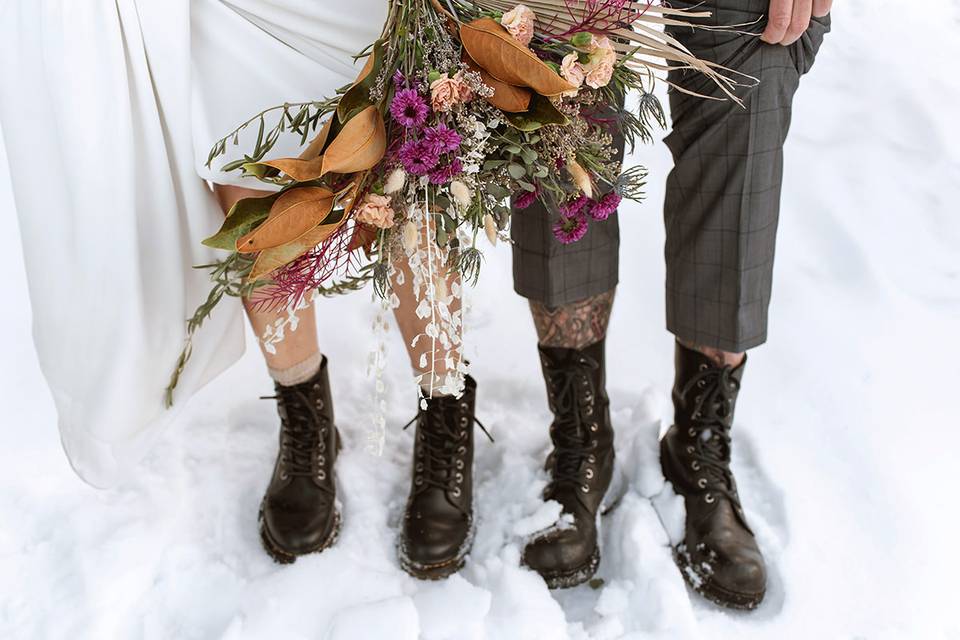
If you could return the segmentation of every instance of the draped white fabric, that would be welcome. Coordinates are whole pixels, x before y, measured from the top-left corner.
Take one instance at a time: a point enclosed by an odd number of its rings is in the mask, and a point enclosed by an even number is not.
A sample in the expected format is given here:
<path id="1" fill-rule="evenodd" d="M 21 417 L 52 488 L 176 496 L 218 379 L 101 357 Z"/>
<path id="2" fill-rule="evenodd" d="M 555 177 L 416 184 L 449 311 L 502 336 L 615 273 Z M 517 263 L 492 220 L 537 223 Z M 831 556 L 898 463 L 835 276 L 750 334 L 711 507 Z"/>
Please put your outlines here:
<path id="1" fill-rule="evenodd" d="M 268 105 L 325 95 L 351 77 L 351 55 L 377 36 L 384 20 L 383 0 L 354 0 L 349 18 L 326 16 L 332 2 L 298 0 L 83 0 L 0 0 L 0 125 L 8 157 L 31 298 L 34 335 L 39 360 L 57 406 L 63 446 L 78 475 L 97 487 L 119 483 L 194 391 L 232 364 L 243 351 L 242 313 L 236 300 L 226 299 L 200 331 L 173 410 L 163 409 L 163 391 L 186 334 L 184 322 L 209 291 L 208 275 L 191 267 L 216 257 L 199 242 L 217 228 L 222 216 L 204 179 L 227 180 L 203 167 L 210 144 L 234 125 Z"/>

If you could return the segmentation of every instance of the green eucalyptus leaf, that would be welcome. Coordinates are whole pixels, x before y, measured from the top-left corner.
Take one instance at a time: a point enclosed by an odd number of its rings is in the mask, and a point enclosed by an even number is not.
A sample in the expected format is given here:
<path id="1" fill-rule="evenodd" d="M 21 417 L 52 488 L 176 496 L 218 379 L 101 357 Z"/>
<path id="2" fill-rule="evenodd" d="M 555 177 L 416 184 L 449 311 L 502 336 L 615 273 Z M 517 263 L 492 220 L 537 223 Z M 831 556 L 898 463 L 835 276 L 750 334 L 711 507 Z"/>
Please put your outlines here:
<path id="1" fill-rule="evenodd" d="M 510 176 L 516 180 L 518 180 L 526 176 L 526 169 L 523 165 L 512 163 L 508 167 L 508 172 Z"/>
<path id="2" fill-rule="evenodd" d="M 503 113 L 513 127 L 521 131 L 534 131 L 545 125 L 551 124 L 564 125 L 568 124 L 568 118 L 556 108 L 549 99 L 538 94 L 533 94 L 528 111 L 521 113 Z"/>

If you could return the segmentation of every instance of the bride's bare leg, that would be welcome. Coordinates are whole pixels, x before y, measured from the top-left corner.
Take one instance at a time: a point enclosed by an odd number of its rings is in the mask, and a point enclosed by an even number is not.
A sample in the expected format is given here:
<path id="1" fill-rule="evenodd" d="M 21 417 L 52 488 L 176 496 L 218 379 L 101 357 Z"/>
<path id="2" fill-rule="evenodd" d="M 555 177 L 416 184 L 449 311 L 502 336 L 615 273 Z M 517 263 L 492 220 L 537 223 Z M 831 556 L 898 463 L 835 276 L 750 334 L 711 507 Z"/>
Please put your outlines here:
<path id="1" fill-rule="evenodd" d="M 394 310 L 396 321 L 402 334 L 415 375 L 421 376 L 423 386 L 429 391 L 431 383 L 430 370 L 434 371 L 433 389 L 441 385 L 439 381 L 447 372 L 446 359 L 451 354 L 455 362 L 458 357 L 438 344 L 431 364 L 432 339 L 423 335 L 415 348 L 410 346 L 415 337 L 425 333 L 431 317 L 421 319 L 416 315 L 417 300 L 413 290 L 413 274 L 407 261 L 402 259 L 397 261 L 398 272 L 404 273 L 403 284 L 394 279 L 393 289 L 400 301 L 399 307 Z M 311 303 L 307 308 L 298 311 L 299 325 L 296 331 L 288 331 L 282 341 L 274 344 L 274 354 L 265 350 L 261 341 L 261 350 L 272 376 L 282 384 L 290 385 L 309 378 L 316 372 L 321 360 L 316 328 L 315 309 Z M 248 300 L 243 300 L 247 315 L 256 336 L 260 339 L 267 327 L 286 316 L 286 310 L 272 311 L 258 309 Z M 215 185 L 215 192 L 225 214 L 239 199 L 268 196 L 269 192 L 228 185 Z M 449 276 L 445 279 L 438 276 L 437 281 L 443 280 L 447 292 L 451 292 L 456 276 Z M 460 311 L 460 299 L 453 299 L 449 305 L 451 313 Z M 445 265 L 435 259 L 434 272 L 445 273 Z M 420 366 L 422 354 L 426 354 L 426 366 Z"/>
<path id="2" fill-rule="evenodd" d="M 318 345 L 314 307 L 311 303 L 307 308 L 298 311 L 299 324 L 297 330 L 287 332 L 283 340 L 273 345 L 275 352 L 271 353 L 264 349 L 263 342 L 259 340 L 264 359 L 274 378 L 283 384 L 297 384 L 298 378 L 309 379 L 319 367 L 321 358 Z M 244 299 L 245 310 L 255 334 L 260 339 L 268 327 L 287 315 L 285 309 L 269 310 L 258 309 L 250 300 Z M 270 192 L 250 189 L 227 185 L 215 185 L 215 192 L 225 214 L 239 199 L 268 196 Z M 302 364 L 303 372 L 294 370 Z"/>

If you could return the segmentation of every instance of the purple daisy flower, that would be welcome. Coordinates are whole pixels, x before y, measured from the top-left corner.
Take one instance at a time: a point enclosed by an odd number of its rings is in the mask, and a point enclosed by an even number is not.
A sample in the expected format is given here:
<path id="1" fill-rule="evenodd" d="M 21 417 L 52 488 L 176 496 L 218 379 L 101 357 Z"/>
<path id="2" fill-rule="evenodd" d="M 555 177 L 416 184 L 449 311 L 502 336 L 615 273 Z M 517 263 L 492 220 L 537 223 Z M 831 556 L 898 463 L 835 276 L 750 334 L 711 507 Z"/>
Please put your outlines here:
<path id="1" fill-rule="evenodd" d="M 580 196 L 563 204 L 559 208 L 559 213 L 565 218 L 572 218 L 580 215 L 591 201 L 585 194 L 581 194 Z"/>
<path id="2" fill-rule="evenodd" d="M 563 244 L 570 244 L 579 241 L 587 233 L 588 223 L 586 216 L 581 213 L 570 217 L 562 217 L 554 224 L 553 229 L 554 235 L 559 242 Z"/>
<path id="3" fill-rule="evenodd" d="M 531 206 L 537 199 L 538 195 L 538 191 L 528 191 L 524 190 L 514 196 L 513 201 L 513 207 L 517 210 L 522 210 Z"/>
<path id="4" fill-rule="evenodd" d="M 429 110 L 428 106 L 422 97 L 414 89 L 404 89 L 397 92 L 392 99 L 390 106 L 390 113 L 397 122 L 405 127 L 419 127 L 423 125 L 426 120 Z"/>
<path id="5" fill-rule="evenodd" d="M 597 202 L 590 207 L 589 213 L 592 218 L 599 221 L 606 220 L 612 214 L 616 212 L 622 198 L 614 190 L 605 195 Z"/>
<path id="6" fill-rule="evenodd" d="M 399 153 L 399 158 L 401 163 L 409 174 L 420 176 L 425 175 L 433 169 L 437 164 L 439 160 L 438 156 L 427 150 L 422 141 L 416 140 L 409 140 L 401 146 Z"/>
<path id="7" fill-rule="evenodd" d="M 451 181 L 463 171 L 463 167 L 461 162 L 458 158 L 454 158 L 451 162 L 430 172 L 429 177 L 430 184 L 445 184 Z"/>
<path id="8" fill-rule="evenodd" d="M 443 124 L 438 124 L 437 126 L 428 128 L 424 130 L 424 142 L 428 149 L 438 154 L 455 151 L 459 148 L 461 141 L 461 137 L 457 131 L 449 128 Z"/>

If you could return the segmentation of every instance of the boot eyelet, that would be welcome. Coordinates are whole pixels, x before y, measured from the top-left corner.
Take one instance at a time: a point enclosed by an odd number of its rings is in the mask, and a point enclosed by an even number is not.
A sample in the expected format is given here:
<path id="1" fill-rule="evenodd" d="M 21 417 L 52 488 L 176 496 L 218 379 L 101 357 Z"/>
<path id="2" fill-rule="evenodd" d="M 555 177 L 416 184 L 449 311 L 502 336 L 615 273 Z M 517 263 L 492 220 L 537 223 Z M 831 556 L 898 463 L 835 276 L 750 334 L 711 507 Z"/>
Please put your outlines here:
<path id="1" fill-rule="evenodd" d="M 418 472 L 422 472 L 424 467 L 422 463 L 418 462 L 415 466 L 415 471 Z"/>
<path id="2" fill-rule="evenodd" d="M 597 432 L 598 430 L 598 424 L 596 423 L 591 423 L 589 428 L 591 432 Z"/>
<path id="3" fill-rule="evenodd" d="M 711 504 L 716 501 L 714 497 L 711 493 L 707 493 L 704 499 L 706 503 Z"/>
<path id="4" fill-rule="evenodd" d="M 693 419 L 697 419 L 701 418 L 702 415 L 700 411 L 695 411 L 693 414 Z"/>
<path id="5" fill-rule="evenodd" d="M 324 470 L 320 470 L 317 474 L 317 478 L 322 481 L 326 479 L 326 473 Z"/>
<path id="6" fill-rule="evenodd" d="M 695 453 L 695 449 L 692 445 L 688 445 L 686 448 L 686 452 L 687 454 L 691 454 Z"/>
<path id="7" fill-rule="evenodd" d="M 460 404 L 460 409 L 465 412 L 469 410 L 469 407 L 467 403 L 463 402 L 461 403 Z"/>
<path id="8" fill-rule="evenodd" d="M 585 474 L 585 478 L 589 480 L 593 478 L 595 474 L 592 468 L 587 468 Z"/>
<path id="9" fill-rule="evenodd" d="M 707 487 L 707 482 L 706 478 L 699 478 L 697 482 L 698 487 L 702 489 Z"/>
<path id="10" fill-rule="evenodd" d="M 696 435 L 696 431 L 693 427 L 689 427 L 687 432 L 688 436 L 693 437 L 697 436 Z"/>
<path id="11" fill-rule="evenodd" d="M 592 464 L 596 462 L 596 456 L 593 454 L 589 454 L 587 458 L 587 461 Z"/>
<path id="12" fill-rule="evenodd" d="M 324 403 L 322 399 L 318 399 L 316 404 L 318 409 L 319 410 L 323 410 L 324 406 Z"/>
<path id="13" fill-rule="evenodd" d="M 584 415 L 591 416 L 593 413 L 593 407 L 588 405 L 584 411 Z"/>
<path id="14" fill-rule="evenodd" d="M 458 447 L 457 452 L 460 455 L 465 455 L 467 451 L 467 449 L 465 446 L 462 446 Z"/>
<path id="15" fill-rule="evenodd" d="M 702 380 L 702 379 L 697 382 L 697 387 L 699 388 L 703 388 L 707 385 L 706 384 L 705 380 Z"/>
<path id="16" fill-rule="evenodd" d="M 585 493 L 589 493 L 590 489 L 590 487 L 588 485 L 584 484 L 580 487 L 581 492 Z"/>
<path id="17" fill-rule="evenodd" d="M 284 481 L 288 480 L 290 476 L 285 472 L 281 472 L 280 475 L 280 479 Z"/>
<path id="18" fill-rule="evenodd" d="M 418 476 L 415 479 L 415 485 L 420 486 L 422 486 L 423 482 L 423 481 L 422 477 Z"/>
<path id="19" fill-rule="evenodd" d="M 695 471 L 699 471 L 701 467 L 700 463 L 698 461 L 694 460 L 691 464 L 691 468 Z"/>
<path id="20" fill-rule="evenodd" d="M 694 400 L 695 403 L 700 403 L 702 399 L 702 395 L 697 395 Z"/>
<path id="21" fill-rule="evenodd" d="M 458 459 L 456 462 L 456 468 L 461 470 L 464 468 L 465 464 L 463 460 Z"/>
<path id="22" fill-rule="evenodd" d="M 461 493 L 461 489 L 457 486 L 452 492 L 453 497 L 460 497 Z"/>
<path id="23" fill-rule="evenodd" d="M 325 458 L 323 455 L 319 455 L 317 459 L 318 464 L 320 465 L 324 465 L 325 463 Z"/>
<path id="24" fill-rule="evenodd" d="M 702 362 L 699 366 L 699 371 L 705 371 L 709 368 L 707 364 L 703 363 Z"/>
<path id="25" fill-rule="evenodd" d="M 464 477 L 462 473 L 458 472 L 455 474 L 455 478 L 457 483 L 461 483 L 463 481 Z"/>
<path id="26" fill-rule="evenodd" d="M 468 418 L 465 416 L 460 418 L 460 424 L 462 427 L 466 427 L 468 423 Z"/>

